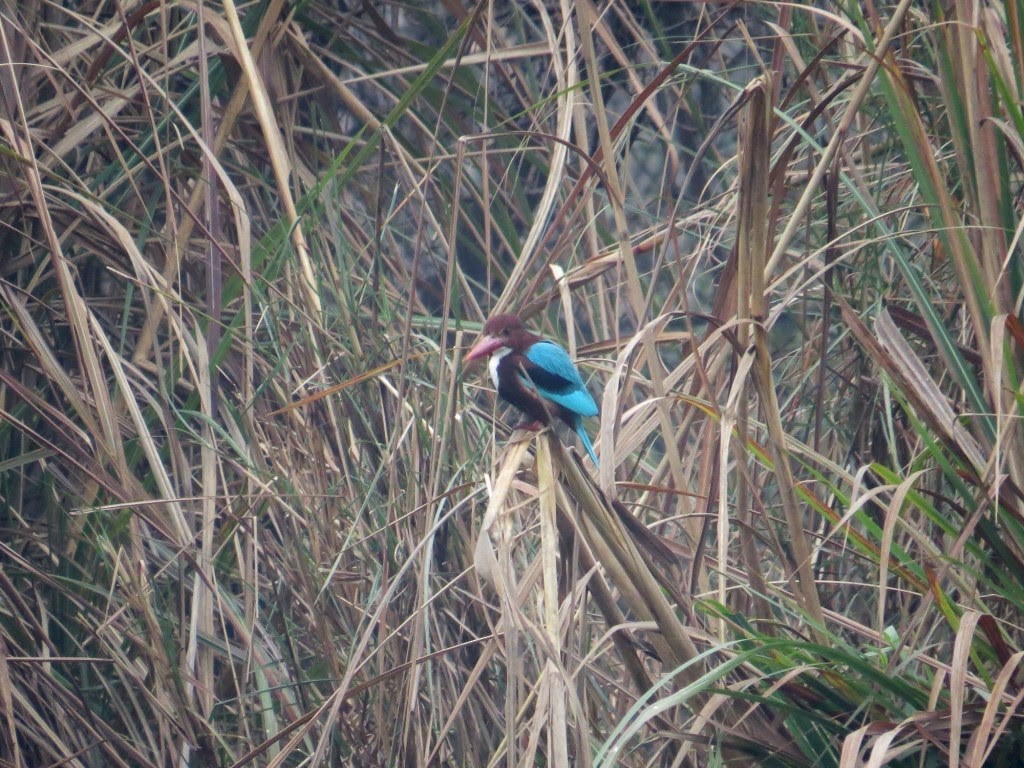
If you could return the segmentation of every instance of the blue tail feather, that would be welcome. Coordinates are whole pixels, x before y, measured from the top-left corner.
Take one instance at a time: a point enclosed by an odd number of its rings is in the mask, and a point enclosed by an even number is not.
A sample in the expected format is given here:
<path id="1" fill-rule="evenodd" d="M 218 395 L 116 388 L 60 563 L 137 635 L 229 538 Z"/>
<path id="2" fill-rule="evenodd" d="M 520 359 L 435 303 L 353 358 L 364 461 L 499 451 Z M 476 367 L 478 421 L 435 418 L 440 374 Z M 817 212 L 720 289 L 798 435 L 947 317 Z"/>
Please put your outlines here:
<path id="1" fill-rule="evenodd" d="M 595 451 L 588 435 L 581 423 L 577 423 L 575 430 L 585 448 L 594 464 L 595 468 L 599 466 L 598 459 Z"/>

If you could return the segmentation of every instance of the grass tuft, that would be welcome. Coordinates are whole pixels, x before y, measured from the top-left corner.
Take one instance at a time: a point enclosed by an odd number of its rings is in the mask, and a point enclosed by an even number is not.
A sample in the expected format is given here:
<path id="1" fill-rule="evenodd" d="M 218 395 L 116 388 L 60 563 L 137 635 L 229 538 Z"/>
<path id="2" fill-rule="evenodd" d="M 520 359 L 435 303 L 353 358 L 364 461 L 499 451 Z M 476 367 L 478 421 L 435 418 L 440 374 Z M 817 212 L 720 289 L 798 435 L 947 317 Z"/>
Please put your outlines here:
<path id="1" fill-rule="evenodd" d="M 0 762 L 12 766 L 580 765 L 999 766 L 1019 761 L 1024 610 L 1023 261 L 1018 257 L 1024 136 L 1024 17 L 1016 5 L 681 3 L 406 5 L 391 3 L 41 3 L 0 3 L 0 621 Z M 489 313 L 518 310 L 530 327 L 570 348 L 602 409 L 590 425 L 602 466 L 580 461 L 562 432 L 513 433 L 485 377 L 462 358 Z"/>

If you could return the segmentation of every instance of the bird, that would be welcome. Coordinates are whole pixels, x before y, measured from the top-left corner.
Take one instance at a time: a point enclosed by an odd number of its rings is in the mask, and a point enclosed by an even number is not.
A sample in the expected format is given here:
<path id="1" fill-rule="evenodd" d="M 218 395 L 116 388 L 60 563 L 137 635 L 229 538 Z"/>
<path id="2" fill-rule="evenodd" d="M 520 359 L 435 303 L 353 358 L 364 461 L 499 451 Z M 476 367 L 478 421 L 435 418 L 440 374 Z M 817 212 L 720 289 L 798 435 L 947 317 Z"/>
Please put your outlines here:
<path id="1" fill-rule="evenodd" d="M 467 362 L 489 356 L 488 368 L 499 397 L 534 421 L 523 426 L 534 429 L 550 424 L 553 416 L 559 418 L 576 433 L 597 468 L 598 458 L 583 424 L 583 418 L 598 415 L 598 407 L 585 385 L 579 372 L 569 355 L 562 347 L 529 331 L 516 314 L 501 314 L 492 317 L 484 324 L 481 336 L 466 355 Z"/>

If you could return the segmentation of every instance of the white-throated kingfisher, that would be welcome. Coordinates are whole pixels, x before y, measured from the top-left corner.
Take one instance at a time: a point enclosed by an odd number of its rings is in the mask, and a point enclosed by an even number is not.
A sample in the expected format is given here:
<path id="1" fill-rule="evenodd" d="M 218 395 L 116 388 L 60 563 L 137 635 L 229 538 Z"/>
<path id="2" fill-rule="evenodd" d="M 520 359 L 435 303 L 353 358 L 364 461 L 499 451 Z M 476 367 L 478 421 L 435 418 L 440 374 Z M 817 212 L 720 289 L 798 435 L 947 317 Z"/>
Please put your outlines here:
<path id="1" fill-rule="evenodd" d="M 586 388 L 578 370 L 566 351 L 557 344 L 528 331 L 518 315 L 504 314 L 492 317 L 484 325 L 482 334 L 465 358 L 470 361 L 489 355 L 489 371 L 499 396 L 540 425 L 549 425 L 553 416 L 559 418 L 576 432 L 596 467 L 599 461 L 582 423 L 582 418 L 598 415 L 598 407 Z"/>

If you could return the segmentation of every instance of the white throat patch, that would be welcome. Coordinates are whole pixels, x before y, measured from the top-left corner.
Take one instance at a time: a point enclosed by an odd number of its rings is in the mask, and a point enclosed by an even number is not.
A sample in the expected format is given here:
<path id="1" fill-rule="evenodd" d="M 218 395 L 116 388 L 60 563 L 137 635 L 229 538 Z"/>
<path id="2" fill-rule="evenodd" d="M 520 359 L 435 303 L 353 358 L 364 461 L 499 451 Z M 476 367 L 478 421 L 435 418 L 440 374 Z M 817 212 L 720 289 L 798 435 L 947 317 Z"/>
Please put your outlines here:
<path id="1" fill-rule="evenodd" d="M 509 347 L 501 347 L 493 352 L 489 358 L 488 367 L 491 378 L 493 383 L 496 388 L 498 387 L 498 365 L 502 358 L 512 351 Z"/>

